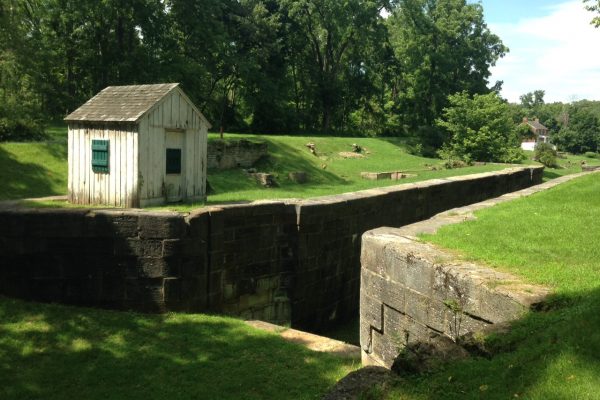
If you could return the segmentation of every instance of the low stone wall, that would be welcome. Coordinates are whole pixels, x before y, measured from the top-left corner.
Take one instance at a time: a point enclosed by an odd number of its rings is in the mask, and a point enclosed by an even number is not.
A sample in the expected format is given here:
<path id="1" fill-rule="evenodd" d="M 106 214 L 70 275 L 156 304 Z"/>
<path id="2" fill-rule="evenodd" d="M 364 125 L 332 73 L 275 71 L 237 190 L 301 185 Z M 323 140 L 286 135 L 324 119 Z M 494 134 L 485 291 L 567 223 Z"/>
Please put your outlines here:
<path id="1" fill-rule="evenodd" d="M 402 230 L 381 228 L 367 233 L 363 236 L 362 271 L 362 280 L 360 300 L 362 360 L 364 365 L 379 365 L 390 368 L 402 349 L 410 344 L 428 342 L 439 336 L 445 336 L 455 341 L 468 333 L 483 331 L 490 325 L 508 322 L 519 318 L 533 305 L 542 301 L 548 293 L 546 289 L 524 283 L 516 277 L 471 263 L 459 262 L 453 256 L 430 245 L 404 236 Z"/>
<path id="2" fill-rule="evenodd" d="M 517 319 L 526 312 L 545 300 L 550 292 L 548 288 L 528 284 L 513 275 L 457 259 L 455 255 L 420 241 L 417 236 L 421 234 L 434 234 L 442 226 L 475 219 L 474 212 L 498 204 L 534 194 L 588 174 L 590 172 L 561 177 L 548 182 L 481 202 L 443 212 L 430 219 L 398 228 L 379 228 L 365 233 L 362 237 L 360 307 L 360 336 L 363 365 L 378 365 L 390 368 L 402 350 L 407 346 L 414 348 L 427 344 L 432 347 L 473 334 L 495 330 L 497 326 Z"/>
<path id="3" fill-rule="evenodd" d="M 428 218 L 442 211 L 527 187 L 541 182 L 543 168 L 516 168 L 498 172 L 417 183 L 303 201 L 258 203 L 207 208 L 188 215 L 134 211 L 50 210 L 13 209 L 0 211 L 0 294 L 35 300 L 145 311 L 208 311 L 276 322 L 291 322 L 294 327 L 314 331 L 357 315 L 359 305 L 361 236 L 365 231 L 382 226 L 401 226 Z"/>
<path id="4" fill-rule="evenodd" d="M 242 167 L 247 168 L 251 167 L 262 157 L 268 155 L 268 145 L 264 143 L 251 142 L 247 140 L 231 141 L 216 140 L 208 142 L 207 153 L 208 169 L 229 169 Z"/>

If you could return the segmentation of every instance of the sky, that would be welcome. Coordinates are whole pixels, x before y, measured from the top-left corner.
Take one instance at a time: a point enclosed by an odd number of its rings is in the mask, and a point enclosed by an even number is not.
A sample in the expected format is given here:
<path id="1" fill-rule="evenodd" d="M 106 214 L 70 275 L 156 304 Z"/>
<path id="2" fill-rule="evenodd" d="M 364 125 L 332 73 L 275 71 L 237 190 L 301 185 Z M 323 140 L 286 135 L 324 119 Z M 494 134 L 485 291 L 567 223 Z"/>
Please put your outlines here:
<path id="1" fill-rule="evenodd" d="M 589 24 L 594 14 L 586 10 L 582 0 L 481 0 L 484 10 L 486 21 L 491 31 L 500 37 L 510 51 L 492 70 L 490 81 L 491 86 L 498 80 L 504 80 L 502 96 L 512 102 L 518 102 L 520 95 L 540 89 L 546 92 L 545 99 L 546 103 L 555 101 L 568 102 L 585 99 L 600 100 L 600 30 Z"/>

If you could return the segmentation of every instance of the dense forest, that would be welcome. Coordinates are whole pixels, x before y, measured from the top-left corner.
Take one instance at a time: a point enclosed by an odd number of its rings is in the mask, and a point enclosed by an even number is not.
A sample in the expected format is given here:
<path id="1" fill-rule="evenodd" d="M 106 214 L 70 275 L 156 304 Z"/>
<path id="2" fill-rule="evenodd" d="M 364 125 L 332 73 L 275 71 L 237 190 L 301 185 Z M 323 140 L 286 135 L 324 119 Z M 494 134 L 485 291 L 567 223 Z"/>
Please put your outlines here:
<path id="1" fill-rule="evenodd" d="M 449 139 L 441 121 L 451 95 L 464 92 L 470 96 L 499 93 L 503 82 L 490 82 L 490 69 L 508 50 L 499 38 L 486 25 L 481 4 L 458 0 L 3 0 L 0 4 L 0 130 L 57 121 L 108 85 L 178 82 L 218 130 L 265 133 L 315 133 L 411 136 L 419 138 L 421 148 L 436 150 Z M 546 105 L 538 92 L 511 108 L 515 123 L 524 116 L 538 116 L 557 133 L 579 114 L 593 113 L 593 119 L 581 124 L 598 124 L 597 105 Z M 562 141 L 573 150 L 580 145 L 568 145 L 575 134 L 564 131 Z M 590 143 L 586 150 L 597 151 L 597 144 Z"/>
<path id="2" fill-rule="evenodd" d="M 230 0 L 4 0 L 0 5 L 0 78 L 1 116 L 18 115 L 35 119 L 59 119 L 107 85 L 166 82 L 181 82 L 185 90 L 217 128 L 265 133 L 280 132 L 300 132 L 394 134 L 430 127 L 446 104 L 448 95 L 465 89 L 470 93 L 488 93 L 490 68 L 507 50 L 499 39 L 486 26 L 481 5 L 457 0 Z"/>

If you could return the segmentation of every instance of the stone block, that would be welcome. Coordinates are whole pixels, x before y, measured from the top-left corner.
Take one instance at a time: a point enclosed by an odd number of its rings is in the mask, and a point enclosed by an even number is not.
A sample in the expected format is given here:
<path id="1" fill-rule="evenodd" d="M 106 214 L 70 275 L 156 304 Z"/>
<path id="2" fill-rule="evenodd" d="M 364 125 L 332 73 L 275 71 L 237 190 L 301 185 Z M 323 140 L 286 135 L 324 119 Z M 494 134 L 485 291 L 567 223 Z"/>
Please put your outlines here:
<path id="1" fill-rule="evenodd" d="M 426 260 L 419 259 L 415 254 L 408 252 L 405 256 L 405 286 L 409 289 L 413 290 L 426 296 L 431 296 L 433 284 L 434 267 Z"/>
<path id="2" fill-rule="evenodd" d="M 128 212 L 105 210 L 93 211 L 87 215 L 87 227 L 92 226 L 93 228 L 92 234 L 95 235 L 100 230 L 104 232 L 105 234 L 120 237 L 136 237 L 138 233 L 138 219 L 139 213 L 135 212 Z"/>
<path id="3" fill-rule="evenodd" d="M 155 239 L 124 238 L 123 238 L 119 237 L 114 240 L 114 250 L 113 254 L 117 256 L 126 256 L 149 257 L 161 257 L 163 252 L 163 245 L 161 240 Z"/>
<path id="4" fill-rule="evenodd" d="M 361 291 L 360 294 L 360 322 L 361 326 L 367 325 L 382 332 L 383 329 L 383 303 L 379 300 L 368 296 L 365 292 Z"/>
<path id="5" fill-rule="evenodd" d="M 182 239 L 167 239 L 162 241 L 162 256 L 165 257 L 181 256 L 183 248 Z"/>
<path id="6" fill-rule="evenodd" d="M 429 320 L 428 316 L 430 307 L 431 300 L 430 298 L 419 293 L 411 290 L 407 290 L 405 294 L 406 302 L 406 315 L 410 316 L 414 320 L 419 323 L 423 325 L 427 324 Z"/>
<path id="7" fill-rule="evenodd" d="M 372 331 L 372 353 L 369 355 L 375 360 L 377 364 L 381 365 L 390 369 L 393 363 L 400 353 L 402 347 L 400 347 L 388 336 L 376 331 Z"/>
<path id="8" fill-rule="evenodd" d="M 163 282 L 164 297 L 165 303 L 170 309 L 177 309 L 181 304 L 182 296 L 181 283 L 181 279 L 177 278 L 165 278 Z"/>
<path id="9" fill-rule="evenodd" d="M 137 272 L 134 277 L 149 278 L 161 278 L 165 276 L 165 272 L 168 268 L 165 259 L 161 258 L 151 257 L 138 257 L 137 260 Z"/>
<path id="10" fill-rule="evenodd" d="M 185 257 L 181 259 L 181 262 L 178 276 L 185 278 L 189 278 L 200 277 L 206 276 L 207 270 L 206 259 L 201 257 Z M 169 276 L 177 276 L 171 272 L 170 271 Z"/>
<path id="11" fill-rule="evenodd" d="M 209 235 L 210 219 L 210 212 L 203 209 L 199 211 L 193 212 L 187 217 L 187 224 L 189 227 L 189 236 L 195 239 L 198 238 L 202 240 L 207 240 Z"/>
<path id="12" fill-rule="evenodd" d="M 163 279 L 146 279 L 130 278 L 125 280 L 125 292 L 127 303 L 136 306 L 140 306 L 140 308 L 145 309 L 142 305 L 147 305 L 151 307 L 153 305 L 158 307 L 163 305 L 164 301 L 164 296 Z"/>
<path id="13" fill-rule="evenodd" d="M 139 215 L 138 225 L 140 238 L 145 239 L 175 239 L 180 238 L 186 234 L 187 227 L 184 218 L 180 214 L 174 213 L 145 213 Z"/>

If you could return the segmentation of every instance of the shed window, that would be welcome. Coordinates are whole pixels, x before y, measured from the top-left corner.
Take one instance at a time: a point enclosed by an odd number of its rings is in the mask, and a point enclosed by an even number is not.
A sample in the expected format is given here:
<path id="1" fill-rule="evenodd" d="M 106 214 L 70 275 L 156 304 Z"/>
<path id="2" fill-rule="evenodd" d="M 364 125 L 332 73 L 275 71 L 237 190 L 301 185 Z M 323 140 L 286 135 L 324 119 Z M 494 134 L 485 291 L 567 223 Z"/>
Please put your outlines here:
<path id="1" fill-rule="evenodd" d="M 92 140 L 92 168 L 93 172 L 98 173 L 109 173 L 109 140 Z"/>
<path id="2" fill-rule="evenodd" d="M 166 174 L 181 174 L 181 149 L 166 149 Z"/>

